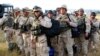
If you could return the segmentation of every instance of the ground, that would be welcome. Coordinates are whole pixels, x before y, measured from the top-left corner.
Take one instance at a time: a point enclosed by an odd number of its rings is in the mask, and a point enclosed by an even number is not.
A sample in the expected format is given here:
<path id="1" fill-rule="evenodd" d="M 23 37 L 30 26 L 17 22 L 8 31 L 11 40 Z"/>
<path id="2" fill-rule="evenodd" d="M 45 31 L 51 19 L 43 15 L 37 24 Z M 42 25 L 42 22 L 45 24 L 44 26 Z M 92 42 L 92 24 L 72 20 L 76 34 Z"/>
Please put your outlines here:
<path id="1" fill-rule="evenodd" d="M 0 56 L 22 56 L 18 54 L 16 50 L 12 52 L 9 52 L 7 48 L 7 43 L 6 45 L 5 39 L 3 33 L 3 31 L 0 31 Z M 91 51 L 89 52 L 89 56 L 100 56 L 100 44 L 97 52 L 98 53 L 95 53 Z M 100 19 L 100 14 L 96 17 L 99 19 Z"/>

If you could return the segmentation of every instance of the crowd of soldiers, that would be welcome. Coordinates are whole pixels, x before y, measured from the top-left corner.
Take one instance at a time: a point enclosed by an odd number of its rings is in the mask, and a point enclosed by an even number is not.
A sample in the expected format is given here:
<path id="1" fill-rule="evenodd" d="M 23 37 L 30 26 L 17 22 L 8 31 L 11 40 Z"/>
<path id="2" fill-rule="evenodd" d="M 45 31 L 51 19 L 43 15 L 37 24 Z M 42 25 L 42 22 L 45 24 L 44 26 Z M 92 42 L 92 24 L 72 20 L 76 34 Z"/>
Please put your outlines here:
<path id="1" fill-rule="evenodd" d="M 24 56 L 50 56 L 50 52 L 49 52 L 52 47 L 54 50 L 54 56 L 80 56 L 80 55 L 84 56 L 88 56 L 89 51 L 87 50 L 91 49 L 95 49 L 95 51 L 97 51 L 99 39 L 99 26 L 100 22 L 94 17 L 96 17 L 96 13 L 95 12 L 91 12 L 90 16 L 88 18 L 84 13 L 84 9 L 80 8 L 80 9 L 76 11 L 72 14 L 67 13 L 68 10 L 67 9 L 65 5 L 60 6 L 62 7 L 57 8 L 56 12 L 56 16 L 52 11 L 53 10 L 49 10 L 45 16 L 44 13 L 43 14 L 41 7 L 36 6 L 31 10 L 27 7 L 23 8 L 22 10 L 19 8 L 15 8 L 13 12 L 8 14 L 6 12 L 3 16 L 1 20 L 0 18 L 0 23 L 1 27 L 4 31 L 6 42 L 7 40 L 8 49 L 11 50 L 11 48 L 16 42 L 16 45 L 20 51 Z M 49 39 L 47 39 L 48 37 L 44 34 L 46 33 L 40 33 L 41 31 L 40 26 L 42 26 L 46 28 L 51 28 L 53 25 L 51 21 L 54 20 L 55 20 L 59 22 L 60 24 L 60 26 L 65 27 L 61 33 L 55 36 L 51 37 L 49 37 Z M 72 27 L 73 29 L 78 28 L 79 30 L 75 33 L 73 33 L 77 35 L 78 36 L 73 36 L 72 31 Z M 43 29 L 42 31 L 44 31 Z M 48 43 L 49 42 L 51 43 Z"/>

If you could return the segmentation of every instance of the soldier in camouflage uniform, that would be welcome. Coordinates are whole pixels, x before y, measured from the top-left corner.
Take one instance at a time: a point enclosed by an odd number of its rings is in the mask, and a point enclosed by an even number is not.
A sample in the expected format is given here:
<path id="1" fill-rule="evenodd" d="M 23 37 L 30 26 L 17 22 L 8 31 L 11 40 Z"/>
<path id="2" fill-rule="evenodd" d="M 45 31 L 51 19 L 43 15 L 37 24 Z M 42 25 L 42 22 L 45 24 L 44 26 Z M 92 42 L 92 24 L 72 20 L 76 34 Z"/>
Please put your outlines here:
<path id="1" fill-rule="evenodd" d="M 58 56 L 64 56 L 64 53 L 66 49 L 68 52 L 68 56 L 73 56 L 73 48 L 72 47 L 74 43 L 74 39 L 72 38 L 71 29 L 69 26 L 77 27 L 77 23 L 76 19 L 73 18 L 73 16 L 67 13 L 67 9 L 65 5 L 64 5 L 60 7 L 60 13 L 57 17 L 57 21 L 58 19 L 60 23 L 62 28 L 64 29 L 60 30 L 63 32 L 59 35 L 58 43 L 59 41 L 59 47 L 58 45 L 59 49 L 58 47 L 59 51 Z"/>
<path id="2" fill-rule="evenodd" d="M 32 26 L 32 31 L 33 29 L 32 34 L 33 32 L 33 37 L 36 41 L 35 45 L 36 43 L 36 56 L 49 56 L 49 51 L 47 43 L 47 39 L 44 33 L 41 32 L 40 25 L 46 27 L 46 28 L 50 28 L 52 25 L 51 20 L 46 17 L 41 16 L 43 15 L 40 7 L 36 6 L 33 8 L 34 16 L 35 14 Z"/>
<path id="3" fill-rule="evenodd" d="M 15 8 L 14 11 L 14 19 L 15 17 L 14 22 L 13 28 L 15 32 L 15 34 L 16 42 L 19 49 L 19 53 L 23 52 L 21 53 L 25 52 L 23 51 L 24 49 L 23 43 L 23 40 L 20 30 L 19 26 L 20 28 L 20 21 L 22 16 L 21 13 L 22 12 L 20 8 Z"/>
<path id="4" fill-rule="evenodd" d="M 5 26 L 4 29 L 5 37 L 8 45 L 8 49 L 11 50 L 15 49 L 14 48 L 13 44 L 15 43 L 14 40 L 14 36 L 13 38 L 14 31 L 12 27 L 13 27 L 13 16 L 9 13 L 8 13 L 4 16 L 6 17 L 1 18 L 5 20 L 4 25 Z"/>
<path id="5" fill-rule="evenodd" d="M 96 50 L 98 48 L 99 36 L 99 23 L 98 19 L 94 18 L 96 17 L 96 13 L 95 12 L 91 12 L 90 16 L 91 28 L 90 34 L 91 33 L 90 39 L 91 47 Z"/>
<path id="6" fill-rule="evenodd" d="M 20 17 L 19 24 L 20 32 L 22 37 L 23 43 L 23 48 L 25 52 L 25 56 L 29 56 L 30 55 L 29 51 L 30 53 L 30 47 L 29 49 L 30 45 L 29 47 L 30 44 L 28 39 L 31 38 L 31 34 L 30 30 L 32 21 L 33 21 L 33 17 L 31 17 L 29 16 L 30 12 L 30 9 L 26 7 L 27 8 L 23 8 L 22 12 L 22 16 Z M 31 52 L 32 52 L 32 51 L 31 50 Z"/>
<path id="7" fill-rule="evenodd" d="M 78 39 L 77 37 L 77 41 L 79 42 L 77 42 L 80 46 L 81 48 L 82 46 L 81 50 L 82 48 L 82 56 L 87 56 L 88 52 L 88 44 L 89 40 L 87 39 L 89 39 L 89 35 L 91 28 L 90 21 L 86 16 L 84 13 L 84 10 L 82 8 L 78 10 L 77 23 L 78 21 L 78 27 L 80 34 Z"/>

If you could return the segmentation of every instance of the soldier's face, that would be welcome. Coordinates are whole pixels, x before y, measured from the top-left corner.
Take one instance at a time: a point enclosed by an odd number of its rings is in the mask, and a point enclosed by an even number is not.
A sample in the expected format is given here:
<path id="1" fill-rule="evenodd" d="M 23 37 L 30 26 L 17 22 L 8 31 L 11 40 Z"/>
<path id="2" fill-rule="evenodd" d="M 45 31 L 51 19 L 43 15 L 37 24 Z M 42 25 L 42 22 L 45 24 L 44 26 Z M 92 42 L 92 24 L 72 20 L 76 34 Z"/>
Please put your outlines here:
<path id="1" fill-rule="evenodd" d="M 24 16 L 28 16 L 29 14 L 29 12 L 25 11 L 27 12 L 23 12 Z"/>
<path id="2" fill-rule="evenodd" d="M 34 13 L 36 17 L 37 15 L 37 18 L 40 14 L 40 12 L 39 11 L 35 11 Z"/>
<path id="3" fill-rule="evenodd" d="M 83 16 L 84 12 L 80 10 L 79 9 L 78 14 L 79 16 Z"/>
<path id="4" fill-rule="evenodd" d="M 14 15 L 18 16 L 20 13 L 20 11 L 18 11 L 14 13 L 16 14 Z"/>
<path id="5" fill-rule="evenodd" d="M 91 20 L 92 19 L 95 19 L 96 16 L 92 15 L 90 15 Z"/>
<path id="6" fill-rule="evenodd" d="M 46 15 L 50 18 L 54 15 L 51 14 L 49 13 Z"/>
<path id="7" fill-rule="evenodd" d="M 76 12 L 74 12 L 75 16 L 78 16 L 78 12 L 74 11 Z"/>
<path id="8" fill-rule="evenodd" d="M 66 9 L 62 8 L 60 10 L 60 14 L 65 14 L 67 12 Z"/>

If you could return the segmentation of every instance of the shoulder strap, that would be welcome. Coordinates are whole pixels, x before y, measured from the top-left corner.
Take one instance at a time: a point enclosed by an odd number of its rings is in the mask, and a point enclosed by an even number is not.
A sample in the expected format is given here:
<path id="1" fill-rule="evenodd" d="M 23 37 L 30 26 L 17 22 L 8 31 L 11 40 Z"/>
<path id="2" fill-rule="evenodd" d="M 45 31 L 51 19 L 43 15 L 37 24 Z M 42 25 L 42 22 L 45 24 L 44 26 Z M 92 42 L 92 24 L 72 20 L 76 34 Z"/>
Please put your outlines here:
<path id="1" fill-rule="evenodd" d="M 86 17 L 86 15 L 82 16 L 85 18 L 83 19 L 85 23 Z"/>
<path id="2" fill-rule="evenodd" d="M 20 17 L 19 15 L 16 21 L 16 23 L 18 23 L 19 17 Z"/>
<path id="3" fill-rule="evenodd" d="M 70 22 L 71 20 L 69 16 L 69 14 L 67 14 L 67 16 L 69 20 Z"/>
<path id="4" fill-rule="evenodd" d="M 86 20 L 85 22 L 86 18 L 85 16 L 83 19 L 84 23 L 86 23 Z"/>
<path id="5" fill-rule="evenodd" d="M 24 24 L 26 24 L 29 18 L 28 16 L 27 19 Z"/>

